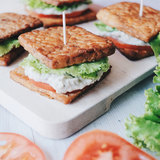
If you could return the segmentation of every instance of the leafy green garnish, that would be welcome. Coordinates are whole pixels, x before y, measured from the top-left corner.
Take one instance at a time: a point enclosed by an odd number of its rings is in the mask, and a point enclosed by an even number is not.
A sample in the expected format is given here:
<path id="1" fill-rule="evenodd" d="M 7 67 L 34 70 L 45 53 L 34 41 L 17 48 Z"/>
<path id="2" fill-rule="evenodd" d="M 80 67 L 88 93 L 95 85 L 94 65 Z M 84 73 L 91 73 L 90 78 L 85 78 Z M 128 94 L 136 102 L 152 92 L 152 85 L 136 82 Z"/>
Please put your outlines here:
<path id="1" fill-rule="evenodd" d="M 81 5 L 86 4 L 90 4 L 93 2 L 91 0 L 87 0 L 85 1 L 73 3 L 72 5 L 65 5 L 56 7 L 56 10 L 60 11 L 64 11 L 70 9 L 75 9 L 79 7 Z"/>
<path id="2" fill-rule="evenodd" d="M 1 57 L 9 52 L 14 48 L 16 48 L 20 47 L 20 44 L 18 40 L 16 39 L 7 39 L 9 40 L 5 40 L 5 41 L 0 43 L 0 57 Z"/>
<path id="3" fill-rule="evenodd" d="M 44 65 L 45 64 L 40 63 L 40 61 L 36 59 L 30 54 L 29 55 L 29 56 L 23 60 L 24 61 L 20 64 L 22 67 L 29 66 L 34 68 L 34 72 L 35 71 L 41 74 L 43 73 L 52 74 L 63 75 L 65 74 L 70 75 L 74 77 L 81 77 L 85 79 L 96 79 L 98 76 L 99 71 L 107 72 L 110 67 L 109 63 L 108 62 L 108 58 L 104 58 L 98 61 L 82 63 L 83 64 L 74 65 L 72 66 L 59 69 L 51 69 Z"/>
<path id="4" fill-rule="evenodd" d="M 151 149 L 149 150 L 154 151 L 160 154 L 160 124 L 150 120 L 148 120 L 144 117 L 146 116 L 138 117 L 132 115 L 131 114 L 130 119 L 127 119 L 125 124 L 128 136 L 129 136 L 135 139 L 134 140 L 135 145 L 136 145 L 141 148 L 141 147 Z"/>
<path id="5" fill-rule="evenodd" d="M 155 70 L 154 73 L 156 74 L 153 79 L 153 82 L 156 83 L 160 83 L 160 55 L 159 57 L 158 55 L 157 60 L 158 65 L 157 65 Z"/>
<path id="6" fill-rule="evenodd" d="M 51 8 L 55 6 L 52 6 L 54 5 L 48 4 L 40 0 L 24 0 L 27 5 L 31 8 L 34 9 L 39 8 L 43 9 L 47 8 Z"/>
<path id="7" fill-rule="evenodd" d="M 160 32 L 153 40 L 149 42 L 151 46 L 151 47 L 153 50 L 156 57 L 158 57 L 160 54 Z"/>
<path id="8" fill-rule="evenodd" d="M 145 105 L 145 109 L 146 113 L 152 113 L 153 115 L 160 116 L 160 94 L 157 89 L 155 92 L 154 90 L 150 88 L 151 89 L 146 90 L 145 92 L 145 96 L 147 97 Z"/>
<path id="9" fill-rule="evenodd" d="M 153 40 L 149 42 L 154 52 L 155 56 L 157 60 L 157 64 L 158 64 L 156 67 L 155 71 L 153 72 L 157 75 L 155 77 L 154 75 L 153 82 L 156 83 L 160 83 L 160 32 Z"/>
<path id="10" fill-rule="evenodd" d="M 139 117 L 138 117 L 131 115 L 130 117 L 130 121 L 128 118 L 125 124 L 127 132 L 130 137 L 134 138 L 135 143 L 137 146 L 147 148 L 158 153 L 160 156 L 160 85 L 157 85 L 155 91 L 152 89 L 151 88 L 145 91 L 146 98 L 145 109 L 145 113 L 143 116 Z M 153 82 L 156 83 L 160 83 L 160 32 L 153 40 L 149 42 L 154 52 L 158 64 L 154 72 L 156 75 L 155 77 L 154 75 Z"/>
<path id="11" fill-rule="evenodd" d="M 137 116 L 130 115 L 130 119 L 127 119 L 125 124 L 128 136 L 134 138 L 134 143 L 139 147 L 147 148 L 160 154 L 160 99 L 159 86 L 157 86 L 155 92 L 153 89 L 149 89 L 145 91 L 145 94 L 147 98 L 145 105 L 145 113 L 144 115 L 140 117 L 135 117 Z"/>
<path id="12" fill-rule="evenodd" d="M 155 91 L 152 89 L 151 88 L 145 91 L 145 96 L 147 97 L 145 105 L 145 113 L 144 115 L 145 119 L 150 120 L 154 122 L 156 122 L 160 123 L 160 97 L 159 88 L 160 86 L 156 86 L 156 90 Z"/>
<path id="13" fill-rule="evenodd" d="M 50 8 L 54 8 L 58 11 L 62 11 L 61 12 L 65 10 L 77 8 L 79 6 L 83 4 L 90 4 L 91 2 L 91 0 L 81 1 L 83 2 L 77 2 L 70 5 L 56 6 L 49 4 L 46 3 L 40 0 L 25 0 L 26 3 L 30 8 L 35 9 L 39 8 L 43 9 Z"/>
<path id="14" fill-rule="evenodd" d="M 101 31 L 112 32 L 118 30 L 115 28 L 113 28 L 101 22 L 97 22 L 99 23 L 95 23 L 95 26 Z"/>

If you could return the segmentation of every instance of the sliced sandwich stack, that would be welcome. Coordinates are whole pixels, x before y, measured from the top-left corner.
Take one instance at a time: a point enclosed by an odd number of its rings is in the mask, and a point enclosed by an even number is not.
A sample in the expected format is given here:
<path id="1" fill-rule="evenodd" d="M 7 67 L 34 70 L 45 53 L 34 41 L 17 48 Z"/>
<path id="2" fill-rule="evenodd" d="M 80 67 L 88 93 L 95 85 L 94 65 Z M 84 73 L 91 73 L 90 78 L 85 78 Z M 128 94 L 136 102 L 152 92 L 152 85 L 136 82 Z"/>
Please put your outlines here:
<path id="1" fill-rule="evenodd" d="M 107 56 L 108 56 L 114 53 L 115 49 L 111 41 L 101 37 L 95 35 L 79 27 L 74 26 L 70 27 L 67 27 L 66 35 L 68 44 L 64 45 L 63 38 L 63 27 L 56 27 L 43 30 L 37 30 L 27 33 L 23 34 L 19 37 L 19 41 L 22 46 L 29 52 L 29 56 L 23 60 L 19 67 L 14 70 L 10 73 L 12 79 L 30 89 L 48 97 L 52 99 L 56 99 L 66 104 L 71 102 L 78 96 L 96 84 L 96 83 L 104 78 L 110 70 L 110 65 L 109 65 Z"/>
<path id="2" fill-rule="evenodd" d="M 25 0 L 26 2 L 26 9 L 28 13 L 32 16 L 38 17 L 39 19 L 43 21 L 45 27 L 56 26 L 62 25 L 62 14 L 64 10 L 66 14 L 66 24 L 68 25 L 72 25 L 96 19 L 96 13 L 90 9 L 89 10 L 89 5 L 91 2 L 91 0 Z"/>
<path id="3" fill-rule="evenodd" d="M 146 6 L 143 7 L 143 14 L 142 16 L 143 17 L 139 16 L 140 4 L 136 3 L 126 2 L 122 2 L 104 8 L 100 10 L 97 14 L 97 18 L 101 21 L 95 25 L 100 29 L 101 33 L 101 35 L 105 36 L 111 39 L 119 51 L 127 57 L 132 60 L 135 60 L 143 58 L 149 56 L 153 55 L 153 51 L 150 46 L 149 43 L 160 31 L 160 11 L 154 9 L 150 7 Z"/>
<path id="4" fill-rule="evenodd" d="M 21 15 L 13 13 L 2 13 L 4 14 L 0 14 L 0 66 L 4 66 L 8 65 L 13 61 L 24 51 L 23 47 L 21 47 L 19 42 L 18 40 L 18 36 L 22 33 L 24 33 L 31 30 L 36 28 L 42 26 L 42 22 L 39 20 L 35 18 L 29 16 Z"/>

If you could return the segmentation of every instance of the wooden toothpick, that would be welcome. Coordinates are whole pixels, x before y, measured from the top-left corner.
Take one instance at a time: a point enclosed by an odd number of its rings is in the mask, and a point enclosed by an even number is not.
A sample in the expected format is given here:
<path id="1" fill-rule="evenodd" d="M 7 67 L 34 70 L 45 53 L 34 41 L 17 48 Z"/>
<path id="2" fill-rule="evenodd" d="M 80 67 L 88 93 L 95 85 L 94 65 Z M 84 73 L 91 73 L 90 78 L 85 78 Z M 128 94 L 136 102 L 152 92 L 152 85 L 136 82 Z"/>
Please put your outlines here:
<path id="1" fill-rule="evenodd" d="M 63 11 L 63 33 L 64 45 L 66 45 L 66 22 L 65 11 Z"/>
<path id="2" fill-rule="evenodd" d="M 140 7 L 139 16 L 142 17 L 143 15 L 143 0 L 141 0 Z"/>

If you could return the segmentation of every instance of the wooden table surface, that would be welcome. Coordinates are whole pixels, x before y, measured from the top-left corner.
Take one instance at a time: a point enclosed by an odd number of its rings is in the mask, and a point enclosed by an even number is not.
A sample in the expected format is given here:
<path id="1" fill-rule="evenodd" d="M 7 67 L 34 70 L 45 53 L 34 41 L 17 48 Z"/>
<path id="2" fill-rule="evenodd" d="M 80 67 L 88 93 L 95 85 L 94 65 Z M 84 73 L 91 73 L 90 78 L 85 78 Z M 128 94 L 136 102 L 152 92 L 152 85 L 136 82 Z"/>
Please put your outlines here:
<path id="1" fill-rule="evenodd" d="M 0 105 L 0 132 L 12 132 L 24 135 L 31 140 L 36 144 L 44 151 L 46 156 L 48 160 L 61 160 L 67 148 L 71 143 L 77 137 L 81 134 L 94 129 L 99 129 L 111 131 L 118 134 L 132 143 L 132 139 L 129 139 L 126 135 L 124 123 L 126 118 L 129 117 L 130 112 L 135 115 L 139 115 L 143 114 L 144 110 L 144 105 L 145 101 L 144 90 L 155 86 L 152 82 L 153 75 L 146 79 L 119 97 L 112 103 L 110 111 L 96 120 L 80 131 L 72 136 L 68 138 L 61 140 L 53 140 L 45 138 L 36 133 L 33 129 L 29 127 L 6 110 Z M 0 12 L 15 12 L 24 13 L 23 3 L 18 0 L 0 0 Z M 144 4 L 149 5 L 155 8 L 160 10 L 160 0 L 144 0 Z M 104 0 L 94 0 L 95 3 L 102 5 L 107 5 L 121 1 L 119 0 L 114 0 L 110 1 Z M 156 154 L 150 153 L 154 156 Z M 1 66 L 0 69 L 4 69 Z M 147 150 L 149 154 L 150 152 Z M 140 1 L 141 0 L 135 0 Z"/>

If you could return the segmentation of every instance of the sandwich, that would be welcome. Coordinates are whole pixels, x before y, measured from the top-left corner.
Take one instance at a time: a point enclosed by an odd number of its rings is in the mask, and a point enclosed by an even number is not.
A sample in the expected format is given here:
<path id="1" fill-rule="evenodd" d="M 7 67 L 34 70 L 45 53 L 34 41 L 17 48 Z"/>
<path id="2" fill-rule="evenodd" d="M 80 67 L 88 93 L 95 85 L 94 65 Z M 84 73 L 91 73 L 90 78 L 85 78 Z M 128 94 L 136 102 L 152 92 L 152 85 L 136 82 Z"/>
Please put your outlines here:
<path id="1" fill-rule="evenodd" d="M 110 71 L 110 66 L 108 62 L 108 56 L 114 53 L 115 48 L 111 41 L 99 36 L 93 34 L 79 27 L 73 26 L 68 26 L 66 29 L 67 44 L 64 46 L 63 39 L 63 27 L 53 27 L 43 30 L 37 30 L 27 33 L 20 35 L 19 40 L 20 44 L 29 52 L 29 55 L 22 61 L 18 67 L 10 72 L 10 77 L 15 81 L 34 91 L 38 92 L 42 95 L 46 96 L 52 99 L 56 99 L 65 104 L 71 103 L 74 99 L 92 87 L 98 82 L 102 80 Z"/>
<path id="2" fill-rule="evenodd" d="M 96 18 L 96 14 L 93 10 L 89 9 L 89 5 L 91 2 L 91 0 L 25 0 L 26 2 L 26 9 L 29 14 L 29 15 L 34 16 L 38 18 L 43 22 L 44 26 L 44 27 L 57 26 L 62 26 L 63 22 L 62 21 L 62 14 L 64 10 L 66 14 L 66 24 L 68 25 L 72 25 L 88 21 L 95 20 Z"/>
<path id="3" fill-rule="evenodd" d="M 150 45 L 150 43 L 154 38 L 160 31 L 160 11 L 154 9 L 150 7 L 146 6 L 143 7 L 143 16 L 141 17 L 139 16 L 140 4 L 136 3 L 126 2 L 120 2 L 122 3 L 117 3 L 109 6 L 102 9 L 97 13 L 97 17 L 99 21 L 99 22 L 95 24 L 100 31 L 100 34 L 104 36 L 109 38 L 114 44 L 119 51 L 128 58 L 132 60 L 136 60 L 153 55 L 154 53 Z"/>
<path id="4" fill-rule="evenodd" d="M 1 14 L 0 15 L 0 66 L 6 66 L 8 65 L 16 59 L 24 50 L 22 46 L 20 46 L 20 44 L 18 40 L 18 36 L 22 33 L 24 33 L 31 30 L 36 28 L 42 26 L 42 22 L 36 18 L 31 17 L 29 16 L 21 15 L 14 13 L 3 13 Z"/>

